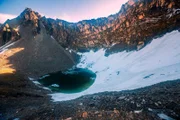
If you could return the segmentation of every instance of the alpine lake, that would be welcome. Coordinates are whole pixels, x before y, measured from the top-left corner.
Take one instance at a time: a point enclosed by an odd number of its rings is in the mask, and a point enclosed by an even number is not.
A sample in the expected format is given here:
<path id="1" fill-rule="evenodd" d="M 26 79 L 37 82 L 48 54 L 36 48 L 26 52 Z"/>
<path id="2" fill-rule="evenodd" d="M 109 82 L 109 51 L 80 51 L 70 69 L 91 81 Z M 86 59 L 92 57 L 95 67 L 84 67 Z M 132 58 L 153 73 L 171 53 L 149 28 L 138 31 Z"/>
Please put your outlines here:
<path id="1" fill-rule="evenodd" d="M 71 69 L 65 72 L 60 71 L 55 73 L 51 73 L 47 75 L 43 76 L 38 79 L 38 82 L 42 84 L 44 86 L 50 89 L 51 91 L 59 93 L 65 93 L 67 94 L 78 93 L 88 89 L 91 85 L 92 86 L 95 81 L 96 77 L 96 74 L 93 72 L 87 69 L 83 68 L 74 68 L 76 69 Z"/>

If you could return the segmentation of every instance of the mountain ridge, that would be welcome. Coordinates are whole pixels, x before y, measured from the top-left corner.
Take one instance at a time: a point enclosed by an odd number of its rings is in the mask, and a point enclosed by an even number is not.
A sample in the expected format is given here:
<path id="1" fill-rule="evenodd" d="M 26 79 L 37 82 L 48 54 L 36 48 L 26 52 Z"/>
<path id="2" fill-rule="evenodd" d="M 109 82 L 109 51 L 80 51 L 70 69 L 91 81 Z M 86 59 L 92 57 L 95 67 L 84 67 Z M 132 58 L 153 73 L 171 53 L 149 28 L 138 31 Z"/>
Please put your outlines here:
<path id="1" fill-rule="evenodd" d="M 118 52 L 125 50 L 129 51 L 134 50 L 138 50 L 142 48 L 152 40 L 152 39 L 162 35 L 173 30 L 179 29 L 180 25 L 180 2 L 177 0 L 129 0 L 126 4 L 122 5 L 122 6 L 119 12 L 106 18 L 101 18 L 89 20 L 85 20 L 75 23 L 71 23 L 63 20 L 57 19 L 56 20 L 49 18 L 43 17 L 38 13 L 27 7 L 16 19 L 19 25 L 23 25 L 26 26 L 31 25 L 33 26 L 32 33 L 35 35 L 39 33 L 40 29 L 38 24 L 42 23 L 46 30 L 48 34 L 54 37 L 59 44 L 65 48 L 72 49 L 78 51 L 96 50 L 102 48 L 107 48 L 107 54 Z M 10 24 L 14 20 L 10 20 L 5 23 Z M 1 28 L 0 33 L 3 34 Z M 2 42 L 0 42 L 0 45 L 2 45 Z"/>

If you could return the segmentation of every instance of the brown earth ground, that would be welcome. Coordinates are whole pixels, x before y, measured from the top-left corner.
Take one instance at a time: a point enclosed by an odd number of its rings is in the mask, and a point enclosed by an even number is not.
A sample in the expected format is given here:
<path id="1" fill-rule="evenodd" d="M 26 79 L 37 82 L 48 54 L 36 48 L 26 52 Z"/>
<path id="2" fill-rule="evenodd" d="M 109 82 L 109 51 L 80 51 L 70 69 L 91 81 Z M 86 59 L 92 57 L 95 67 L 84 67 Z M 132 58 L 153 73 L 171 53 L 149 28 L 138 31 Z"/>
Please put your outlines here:
<path id="1" fill-rule="evenodd" d="M 77 99 L 68 101 L 60 102 L 52 102 L 51 98 L 47 94 L 52 92 L 40 88 L 33 83 L 29 80 L 24 79 L 21 75 L 9 73 L 4 74 L 0 74 L 0 120 L 11 120 L 15 119 L 26 120 L 79 120 L 83 119 L 92 120 L 162 120 L 157 114 L 163 113 L 175 119 L 180 119 L 180 80 L 169 81 L 157 84 L 152 86 L 130 91 L 113 92 L 109 92 L 99 93 L 92 95 L 83 96 Z"/>

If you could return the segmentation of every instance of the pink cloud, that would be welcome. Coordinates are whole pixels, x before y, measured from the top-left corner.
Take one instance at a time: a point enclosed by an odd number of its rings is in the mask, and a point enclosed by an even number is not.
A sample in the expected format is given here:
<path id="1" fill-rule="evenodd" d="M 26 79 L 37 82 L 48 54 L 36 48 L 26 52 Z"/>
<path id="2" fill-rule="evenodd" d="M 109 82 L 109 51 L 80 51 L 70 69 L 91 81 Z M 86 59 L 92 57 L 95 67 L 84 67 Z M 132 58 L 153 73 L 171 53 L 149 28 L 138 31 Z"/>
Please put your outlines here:
<path id="1" fill-rule="evenodd" d="M 12 19 L 18 16 L 15 15 L 7 14 L 0 13 L 0 23 L 4 23 L 7 19 Z"/>
<path id="2" fill-rule="evenodd" d="M 102 2 L 98 2 L 97 0 L 97 2 L 92 8 L 92 6 L 88 8 L 80 8 L 83 10 L 79 12 L 80 11 L 75 12 L 72 14 L 63 13 L 62 15 L 56 16 L 49 16 L 52 18 L 57 18 L 65 20 L 71 22 L 78 22 L 78 21 L 90 19 L 102 17 L 106 17 L 112 14 L 118 13 L 121 8 L 122 4 L 126 3 L 129 0 L 104 0 L 102 4 Z M 84 9 L 89 9 L 87 10 Z"/>
<path id="3" fill-rule="evenodd" d="M 81 13 L 81 14 L 78 13 L 71 16 L 72 15 L 66 15 L 71 17 L 67 17 L 71 19 L 65 19 L 67 20 L 71 20 L 69 21 L 75 22 L 86 19 L 90 19 L 94 18 L 105 17 L 109 16 L 109 15 L 117 13 L 121 8 L 122 4 L 126 3 L 129 0 L 104 0 L 104 2 L 103 3 L 99 3 L 95 4 L 93 8 L 89 8 L 89 12 L 86 11 L 82 12 Z M 64 18 L 66 18 L 65 16 Z"/>

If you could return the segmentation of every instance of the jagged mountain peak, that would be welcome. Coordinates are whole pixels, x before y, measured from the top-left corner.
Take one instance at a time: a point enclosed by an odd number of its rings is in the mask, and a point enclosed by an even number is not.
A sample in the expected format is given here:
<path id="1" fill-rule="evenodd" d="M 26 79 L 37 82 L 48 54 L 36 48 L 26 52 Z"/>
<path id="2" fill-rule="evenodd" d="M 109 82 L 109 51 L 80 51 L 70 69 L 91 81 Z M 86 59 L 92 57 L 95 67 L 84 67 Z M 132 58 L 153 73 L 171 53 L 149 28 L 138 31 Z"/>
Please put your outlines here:
<path id="1" fill-rule="evenodd" d="M 57 42 L 65 48 L 69 48 L 80 51 L 89 50 L 94 49 L 92 50 L 103 48 L 107 48 L 110 53 L 114 52 L 118 52 L 124 50 L 137 50 L 141 48 L 150 42 L 154 38 L 162 35 L 166 33 L 179 28 L 180 24 L 180 2 L 177 0 L 129 0 L 126 4 L 122 5 L 122 6 L 119 12 L 106 18 L 101 18 L 89 20 L 85 20 L 75 23 L 70 23 L 66 21 L 58 19 L 55 20 L 50 18 L 42 17 L 39 13 L 34 11 L 30 8 L 27 8 L 20 14 L 19 19 L 20 23 L 24 26 L 32 25 L 32 33 L 37 33 L 40 28 L 40 22 L 45 28 L 47 33 L 53 36 Z"/>
<path id="2" fill-rule="evenodd" d="M 41 18 L 41 15 L 37 12 L 34 11 L 30 8 L 25 8 L 25 10 L 21 13 L 19 17 L 24 19 L 27 20 L 35 20 Z"/>
<path id="3" fill-rule="evenodd" d="M 39 28 L 39 22 L 41 18 L 41 15 L 37 12 L 34 11 L 30 8 L 25 8 L 25 9 L 17 18 L 18 23 L 21 25 L 26 26 L 30 25 L 33 27 L 29 28 L 33 30 L 31 31 L 34 31 L 34 29 Z"/>

